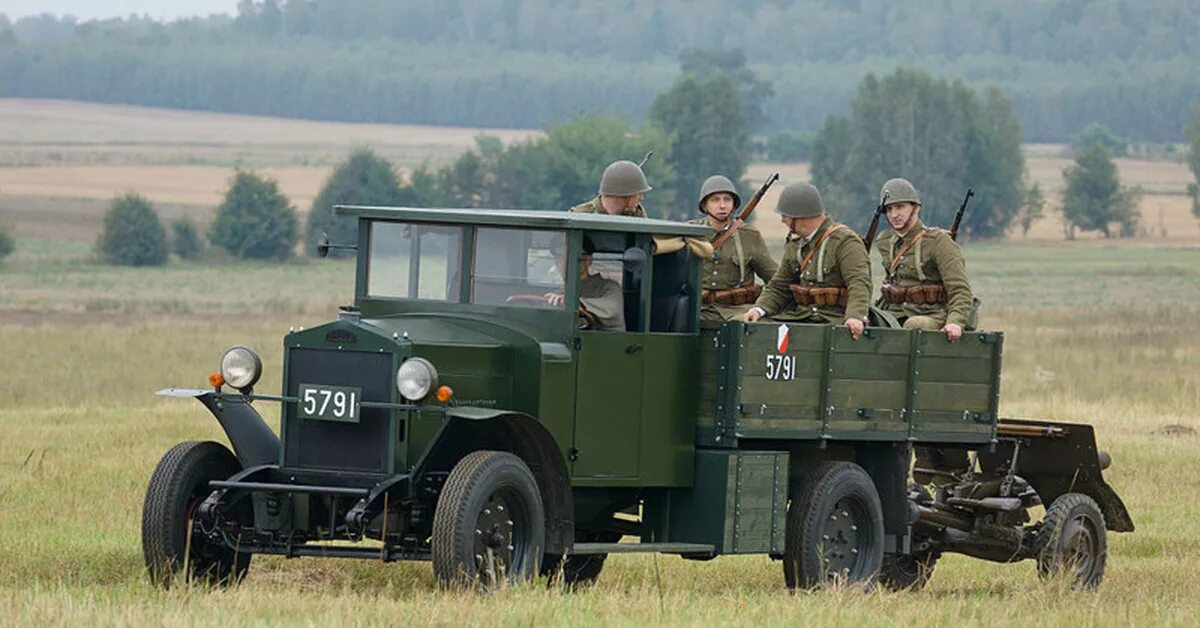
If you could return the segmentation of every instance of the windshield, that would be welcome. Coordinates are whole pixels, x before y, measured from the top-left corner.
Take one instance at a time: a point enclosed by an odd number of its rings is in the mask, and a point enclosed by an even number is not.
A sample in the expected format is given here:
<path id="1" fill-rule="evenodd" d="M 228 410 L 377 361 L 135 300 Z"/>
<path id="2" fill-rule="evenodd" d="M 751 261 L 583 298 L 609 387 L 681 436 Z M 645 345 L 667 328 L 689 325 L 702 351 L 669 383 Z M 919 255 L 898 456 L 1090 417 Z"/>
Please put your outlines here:
<path id="1" fill-rule="evenodd" d="M 457 301 L 460 293 L 460 266 L 463 231 L 461 227 L 438 225 L 385 222 L 371 222 L 367 277 L 367 292 L 368 296 L 452 301 Z"/>
<path id="2" fill-rule="evenodd" d="M 558 256 L 563 256 L 567 235 L 561 231 L 479 227 L 476 232 L 475 255 L 472 271 L 471 303 L 484 304 L 504 304 L 563 309 L 564 274 L 559 267 Z"/>

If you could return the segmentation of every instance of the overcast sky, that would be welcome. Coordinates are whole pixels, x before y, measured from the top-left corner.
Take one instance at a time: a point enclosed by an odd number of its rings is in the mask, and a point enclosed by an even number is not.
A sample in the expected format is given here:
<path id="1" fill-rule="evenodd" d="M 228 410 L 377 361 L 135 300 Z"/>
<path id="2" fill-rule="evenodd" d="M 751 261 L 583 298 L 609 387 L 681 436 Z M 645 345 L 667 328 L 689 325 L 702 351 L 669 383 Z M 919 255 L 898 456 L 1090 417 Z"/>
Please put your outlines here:
<path id="1" fill-rule="evenodd" d="M 173 19 L 181 17 L 217 13 L 235 14 L 238 0 L 0 0 L 0 12 L 14 20 L 21 17 L 48 12 L 56 15 L 71 14 L 81 19 L 124 17 L 130 14 L 146 14 L 159 19 Z"/>

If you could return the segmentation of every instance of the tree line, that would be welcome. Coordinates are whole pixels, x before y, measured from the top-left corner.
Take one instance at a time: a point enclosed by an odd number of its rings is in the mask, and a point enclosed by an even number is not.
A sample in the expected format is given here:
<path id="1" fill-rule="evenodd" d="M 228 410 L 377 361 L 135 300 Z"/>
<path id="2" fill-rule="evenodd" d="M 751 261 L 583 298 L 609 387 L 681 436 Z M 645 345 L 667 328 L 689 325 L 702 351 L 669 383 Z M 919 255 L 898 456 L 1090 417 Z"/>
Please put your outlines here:
<path id="1" fill-rule="evenodd" d="M 677 64 L 695 50 L 745 50 L 761 82 L 749 91 L 760 114 L 751 116 L 757 132 L 815 132 L 828 114 L 844 112 L 862 75 L 889 72 L 898 64 L 921 67 L 940 76 L 964 76 L 972 87 L 997 84 L 1012 101 L 1029 141 L 1064 141 L 1094 121 L 1137 141 L 1178 141 L 1189 103 L 1200 100 L 1200 76 L 1194 70 L 1200 49 L 1190 27 L 1200 22 L 1200 5 L 1177 0 L 1011 3 L 992 0 L 899 6 L 879 0 L 811 1 L 784 5 L 758 0 L 649 3 L 551 2 L 544 0 L 473 2 L 467 12 L 457 2 L 289 0 L 285 2 L 242 2 L 238 15 L 159 23 L 141 17 L 81 23 L 47 16 L 0 22 L 0 96 L 52 97 L 336 120 L 533 128 L 570 119 L 582 112 L 607 112 L 644 122 L 654 97 L 679 74 Z"/>

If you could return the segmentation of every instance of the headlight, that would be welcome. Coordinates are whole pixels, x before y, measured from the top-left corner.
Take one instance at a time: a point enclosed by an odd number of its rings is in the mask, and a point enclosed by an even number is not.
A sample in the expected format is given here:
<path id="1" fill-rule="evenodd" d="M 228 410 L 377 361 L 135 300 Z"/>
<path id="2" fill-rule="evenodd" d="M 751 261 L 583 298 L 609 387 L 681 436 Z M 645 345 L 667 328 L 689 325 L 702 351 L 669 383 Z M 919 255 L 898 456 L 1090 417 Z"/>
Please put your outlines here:
<path id="1" fill-rule="evenodd" d="M 411 401 L 418 401 L 426 397 L 437 385 L 438 377 L 436 369 L 429 361 L 422 358 L 414 357 L 402 363 L 397 372 L 396 379 L 397 388 L 402 397 Z"/>
<path id="2" fill-rule="evenodd" d="M 262 371 L 261 359 L 251 348 L 243 346 L 235 346 L 227 351 L 221 361 L 221 374 L 227 384 L 238 390 L 245 391 L 251 388 L 260 378 Z"/>

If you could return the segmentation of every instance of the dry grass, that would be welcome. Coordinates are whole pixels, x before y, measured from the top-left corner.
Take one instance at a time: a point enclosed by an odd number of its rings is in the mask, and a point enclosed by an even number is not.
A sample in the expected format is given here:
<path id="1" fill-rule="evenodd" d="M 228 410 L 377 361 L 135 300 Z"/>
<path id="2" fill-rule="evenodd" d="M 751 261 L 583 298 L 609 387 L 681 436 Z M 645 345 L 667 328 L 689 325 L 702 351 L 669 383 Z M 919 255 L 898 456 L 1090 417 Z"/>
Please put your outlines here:
<path id="1" fill-rule="evenodd" d="M 968 246 L 968 257 L 981 293 L 987 298 L 986 325 L 1006 330 L 1004 414 L 1091 422 L 1116 461 L 1106 476 L 1124 498 L 1138 526 L 1137 533 L 1111 536 L 1108 576 L 1098 593 L 1074 593 L 1058 583 L 1039 583 L 1032 564 L 996 565 L 958 556 L 945 558 L 926 591 L 904 594 L 831 591 L 790 596 L 783 585 L 779 565 L 764 557 L 724 558 L 705 563 L 669 557 L 623 556 L 611 559 L 596 587 L 571 595 L 534 585 L 487 596 L 437 592 L 429 565 L 256 557 L 247 582 L 232 591 L 155 590 L 146 583 L 141 562 L 138 520 L 145 483 L 159 456 L 176 441 L 224 437 L 198 403 L 153 397 L 151 391 L 168 386 L 200 386 L 226 346 L 247 342 L 260 350 L 268 367 L 261 389 L 278 389 L 282 334 L 291 325 L 308 326 L 329 318 L 348 293 L 351 269 L 345 262 L 118 269 L 91 265 L 84 245 L 41 242 L 6 263 L 0 277 L 0 382 L 0 604 L 0 624 L 397 624 L 711 625 L 714 621 L 750 625 L 810 623 L 845 625 L 1193 625 L 1200 612 L 1200 514 L 1193 495 L 1200 468 L 1197 435 L 1167 436 L 1164 425 L 1200 428 L 1200 336 L 1187 331 L 1200 310 L 1200 250 L 1039 246 Z M 315 293 L 311 285 L 344 286 L 342 294 Z M 1040 292 L 1032 299 L 1026 285 L 1036 276 Z"/>

